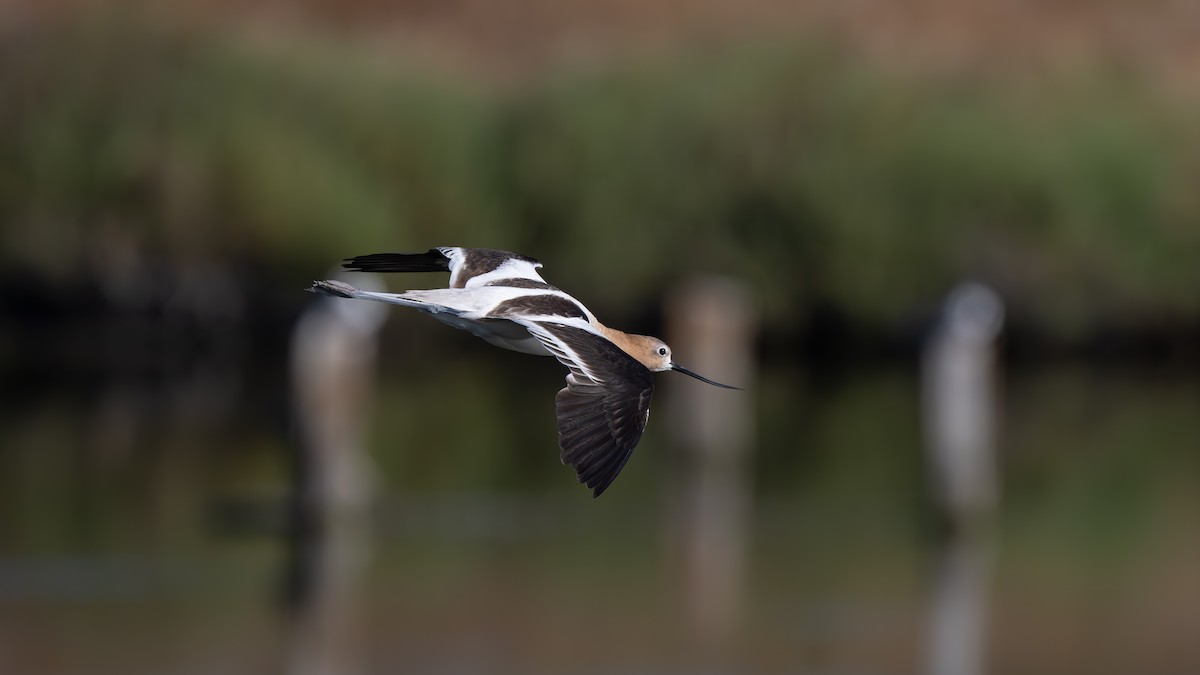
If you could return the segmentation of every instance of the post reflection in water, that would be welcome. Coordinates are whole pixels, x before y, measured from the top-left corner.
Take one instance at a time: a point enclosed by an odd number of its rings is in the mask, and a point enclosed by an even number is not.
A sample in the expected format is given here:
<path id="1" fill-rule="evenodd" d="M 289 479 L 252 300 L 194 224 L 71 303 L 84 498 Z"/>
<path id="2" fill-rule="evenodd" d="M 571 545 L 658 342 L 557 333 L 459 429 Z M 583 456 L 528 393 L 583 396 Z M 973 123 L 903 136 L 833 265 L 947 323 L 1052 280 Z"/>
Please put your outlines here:
<path id="1" fill-rule="evenodd" d="M 983 675 L 986 671 L 986 662 L 989 604 L 989 591 L 992 581 L 995 542 L 989 533 L 980 531 L 948 537 L 942 541 L 937 554 L 931 593 L 927 642 L 927 674 L 932 675 Z"/>
<path id="2" fill-rule="evenodd" d="M 753 440 L 752 397 L 753 345 L 758 322 L 748 295 L 740 285 L 726 279 L 696 279 L 675 290 L 667 303 L 668 341 L 680 359 L 687 359 L 688 366 L 719 380 L 745 388 L 740 392 L 696 385 L 681 378 L 669 384 L 668 432 L 676 452 L 677 476 L 669 500 L 668 532 L 674 537 L 670 559 L 678 577 L 694 641 L 718 659 L 734 640 L 743 614 L 744 575 L 751 501 L 747 465 Z"/>
<path id="3" fill-rule="evenodd" d="M 314 300 L 298 322 L 292 335 L 291 366 L 294 429 L 289 533 L 290 547 L 285 589 L 290 625 L 286 670 L 291 675 L 354 674 L 362 671 L 361 655 L 362 611 L 359 585 L 370 558 L 370 509 L 373 493 L 371 465 L 364 448 L 364 433 L 371 413 L 375 376 L 378 331 L 384 320 L 387 308 L 375 303 Z M 369 288 L 372 279 L 358 285 Z"/>
<path id="4" fill-rule="evenodd" d="M 748 389 L 719 390 L 666 373 L 648 442 L 671 437 L 689 452 L 679 471 L 644 472 L 617 492 L 594 501 L 566 482 L 553 454 L 553 430 L 541 426 L 549 402 L 545 386 L 498 386 L 527 362 L 482 358 L 471 411 L 489 423 L 442 436 L 435 453 L 419 453 L 426 464 L 382 464 L 381 484 L 406 494 L 386 513 L 382 536 L 369 537 L 363 484 L 340 507 L 336 490 L 315 483 L 341 474 L 317 469 L 338 456 L 312 455 L 300 490 L 310 521 L 280 536 L 284 379 L 276 364 L 207 361 L 161 376 L 36 382 L 8 375 L 0 412 L 0 672 L 63 673 L 1099 672 L 1137 663 L 1137 672 L 1200 672 L 1195 636 L 1200 522 L 1196 415 L 1200 386 L 1179 369 L 1132 372 L 1059 366 L 1015 369 L 1006 382 L 1004 538 L 974 526 L 939 543 L 938 555 L 911 529 L 919 473 L 918 388 L 912 367 L 861 370 L 836 383 L 806 381 L 802 368 L 769 361 L 760 371 L 726 348 L 689 342 L 697 336 L 671 315 L 670 342 L 684 364 Z M 350 438 L 361 453 L 356 423 L 322 437 L 326 414 L 370 415 L 370 352 L 351 350 L 360 365 L 306 361 L 307 439 Z M 383 439 L 437 416 L 464 379 L 417 379 L 408 369 L 381 384 L 379 400 L 391 402 L 373 418 Z M 466 463 L 523 475 L 515 486 L 466 482 Z M 349 326 L 318 316 L 297 327 L 297 353 L 322 330 L 347 330 Z M 520 453 L 527 438 L 500 423 L 508 413 L 537 428 L 527 464 Z M 272 594 L 290 574 L 295 611 L 282 623 Z M 731 312 L 671 304 L 697 321 Z M 359 371 L 355 387 L 323 379 Z M 531 360 L 558 384 L 557 363 Z M 480 438 L 514 436 L 495 447 L 477 448 Z M 718 342 L 718 328 L 701 330 L 703 344 Z M 756 462 L 764 471 L 756 484 L 747 477 Z M 281 570 L 278 553 L 289 552 L 291 570 Z M 661 505 L 669 521 L 643 515 Z"/>

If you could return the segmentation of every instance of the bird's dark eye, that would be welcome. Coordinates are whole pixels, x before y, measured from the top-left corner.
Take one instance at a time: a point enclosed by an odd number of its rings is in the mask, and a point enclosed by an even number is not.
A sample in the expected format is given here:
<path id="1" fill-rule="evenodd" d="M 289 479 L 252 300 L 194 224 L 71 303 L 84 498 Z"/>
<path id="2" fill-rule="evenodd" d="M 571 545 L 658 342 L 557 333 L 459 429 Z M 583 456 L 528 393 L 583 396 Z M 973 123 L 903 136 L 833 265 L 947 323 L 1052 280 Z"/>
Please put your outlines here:
<path id="1" fill-rule="evenodd" d="M 661 356 L 666 356 L 668 353 L 668 349 L 665 347 L 660 347 L 658 350 L 658 354 Z"/>

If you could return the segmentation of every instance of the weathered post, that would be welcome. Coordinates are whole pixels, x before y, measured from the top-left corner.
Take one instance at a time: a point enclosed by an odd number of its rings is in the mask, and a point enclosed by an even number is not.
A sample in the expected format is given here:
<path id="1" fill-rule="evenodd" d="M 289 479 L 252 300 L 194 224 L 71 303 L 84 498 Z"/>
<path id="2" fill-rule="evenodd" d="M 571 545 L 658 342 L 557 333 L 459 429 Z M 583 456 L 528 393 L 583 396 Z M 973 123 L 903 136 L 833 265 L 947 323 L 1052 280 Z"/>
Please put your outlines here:
<path id="1" fill-rule="evenodd" d="M 929 675 L 982 675 L 985 671 L 986 635 L 990 579 L 994 549 L 991 525 L 999 498 L 999 482 L 995 452 L 998 387 L 996 341 L 1004 321 L 1004 306 L 996 292 L 978 283 L 962 283 L 950 292 L 922 357 L 922 403 L 928 465 L 933 501 L 940 521 L 947 525 L 939 549 L 931 593 L 927 654 Z"/>
<path id="2" fill-rule="evenodd" d="M 999 491 L 995 453 L 997 403 L 996 340 L 1003 324 L 1004 308 L 998 294 L 982 284 L 968 282 L 955 287 L 945 301 L 938 324 L 923 353 L 922 374 L 922 404 L 929 471 L 935 505 L 954 528 L 969 527 L 972 523 L 991 516 L 997 505 Z"/>
<path id="3" fill-rule="evenodd" d="M 315 301 L 294 328 L 291 349 L 291 368 L 294 424 L 293 487 L 289 533 L 291 543 L 286 588 L 290 627 L 285 671 L 291 675 L 351 674 L 362 671 L 355 637 L 361 633 L 358 585 L 369 556 L 369 508 L 373 493 L 371 465 L 363 446 L 375 385 L 377 334 L 387 309 L 378 303 L 322 299 Z"/>
<path id="4" fill-rule="evenodd" d="M 666 336 L 678 361 L 718 380 L 748 389 L 740 392 L 703 385 L 683 376 L 669 381 L 667 399 L 668 428 L 678 472 L 670 505 L 669 531 L 674 538 L 672 563 L 679 577 L 693 636 L 706 648 L 722 650 L 734 636 L 741 614 L 750 498 L 746 462 L 753 443 L 754 427 L 752 414 L 754 354 L 758 317 L 746 290 L 730 279 L 700 278 L 681 285 L 668 297 Z"/>

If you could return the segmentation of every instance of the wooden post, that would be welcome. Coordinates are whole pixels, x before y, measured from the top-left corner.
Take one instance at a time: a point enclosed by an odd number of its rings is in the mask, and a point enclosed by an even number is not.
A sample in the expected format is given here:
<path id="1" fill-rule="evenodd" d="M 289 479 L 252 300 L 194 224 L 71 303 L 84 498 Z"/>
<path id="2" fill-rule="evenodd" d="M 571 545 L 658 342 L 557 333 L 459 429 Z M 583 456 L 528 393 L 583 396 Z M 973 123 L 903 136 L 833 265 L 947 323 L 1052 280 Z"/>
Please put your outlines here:
<path id="1" fill-rule="evenodd" d="M 672 502 L 669 531 L 675 536 L 673 566 L 677 571 L 693 636 L 706 650 L 723 650 L 734 637 L 741 617 L 749 503 L 749 481 L 745 466 L 753 441 L 753 406 L 754 343 L 759 320 L 748 294 L 736 283 L 727 279 L 701 278 L 682 284 L 668 297 L 666 333 L 675 361 L 712 379 L 748 389 L 742 392 L 716 388 L 679 374 L 665 376 L 666 415 L 677 476 Z"/>
<path id="2" fill-rule="evenodd" d="M 942 524 L 949 525 L 941 539 L 931 594 L 927 644 L 927 671 L 932 675 L 982 675 L 985 671 L 986 634 L 994 540 L 991 526 L 1000 496 L 995 453 L 997 403 L 996 342 L 1004 320 L 1004 305 L 994 290 L 977 283 L 962 283 L 951 291 L 922 357 L 922 403 L 927 456 L 933 501 Z"/>
<path id="3" fill-rule="evenodd" d="M 385 316 L 386 306 L 371 302 L 325 298 L 316 300 L 294 328 L 291 352 L 294 427 L 293 488 L 290 529 L 290 547 L 285 596 L 290 615 L 285 671 L 291 675 L 330 675 L 362 672 L 357 639 L 361 633 L 358 583 L 369 560 L 369 509 L 373 492 L 371 465 L 363 447 L 375 384 L 377 334 Z"/>
<path id="4" fill-rule="evenodd" d="M 1004 308 L 998 294 L 979 283 L 964 283 L 953 289 L 946 299 L 939 322 L 924 351 L 922 369 L 922 403 L 929 470 L 935 504 L 953 527 L 960 528 L 991 516 L 996 507 L 999 493 L 995 453 L 997 389 L 995 342 L 1003 323 Z"/>

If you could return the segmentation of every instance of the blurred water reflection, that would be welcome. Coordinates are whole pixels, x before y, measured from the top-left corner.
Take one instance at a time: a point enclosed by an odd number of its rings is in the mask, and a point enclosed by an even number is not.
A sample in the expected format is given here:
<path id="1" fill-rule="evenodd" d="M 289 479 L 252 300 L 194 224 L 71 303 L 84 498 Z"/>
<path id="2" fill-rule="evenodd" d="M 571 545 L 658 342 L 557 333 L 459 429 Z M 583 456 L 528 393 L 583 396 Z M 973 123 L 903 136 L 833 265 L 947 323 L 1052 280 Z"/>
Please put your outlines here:
<path id="1" fill-rule="evenodd" d="M 289 639 L 278 592 L 287 565 L 283 518 L 287 487 L 283 376 L 206 373 L 174 380 L 74 383 L 34 388 L 6 379 L 0 437 L 0 673 L 280 673 Z M 554 363 L 528 373 L 530 386 L 515 390 L 491 385 L 531 365 L 518 355 L 453 363 L 428 378 L 435 365 L 414 363 L 382 382 L 370 445 L 382 473 L 362 615 L 359 661 L 366 672 L 515 673 L 696 672 L 689 650 L 687 606 L 670 561 L 661 486 L 669 482 L 662 426 L 652 424 L 620 483 L 600 500 L 591 500 L 556 459 L 550 393 L 562 378 Z M 1179 373 L 1057 368 L 1014 371 L 1005 388 L 1006 419 L 998 447 L 1006 488 L 998 519 L 999 546 L 990 565 L 991 594 L 986 611 L 987 672 L 1197 672 L 1200 654 L 1193 632 L 1200 621 L 1200 430 L 1200 384 Z M 722 672 L 921 672 L 938 554 L 921 496 L 922 456 L 916 369 L 887 367 L 812 380 L 803 370 L 774 367 L 764 371 L 755 393 L 758 436 L 741 609 Z M 481 427 L 436 425 L 459 368 L 470 371 L 471 391 L 461 393 L 477 410 Z"/>

